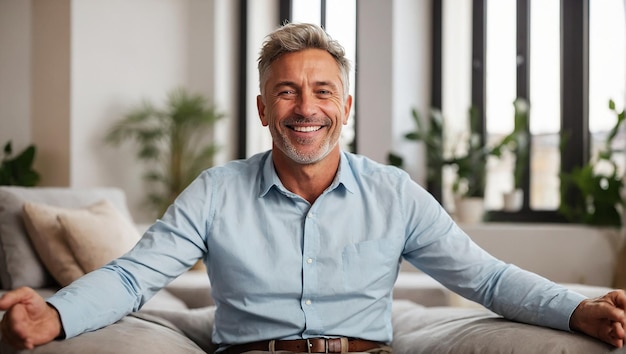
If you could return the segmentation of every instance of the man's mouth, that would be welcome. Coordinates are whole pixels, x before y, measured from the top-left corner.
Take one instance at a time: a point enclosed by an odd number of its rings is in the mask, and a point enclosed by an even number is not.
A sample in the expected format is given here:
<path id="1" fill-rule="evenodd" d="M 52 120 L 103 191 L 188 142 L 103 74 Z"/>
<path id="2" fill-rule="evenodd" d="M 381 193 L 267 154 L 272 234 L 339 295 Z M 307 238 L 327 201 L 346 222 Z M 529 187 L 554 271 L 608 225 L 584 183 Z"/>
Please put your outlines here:
<path id="1" fill-rule="evenodd" d="M 313 132 L 321 129 L 323 127 L 321 126 L 290 126 L 291 129 L 297 132 Z"/>

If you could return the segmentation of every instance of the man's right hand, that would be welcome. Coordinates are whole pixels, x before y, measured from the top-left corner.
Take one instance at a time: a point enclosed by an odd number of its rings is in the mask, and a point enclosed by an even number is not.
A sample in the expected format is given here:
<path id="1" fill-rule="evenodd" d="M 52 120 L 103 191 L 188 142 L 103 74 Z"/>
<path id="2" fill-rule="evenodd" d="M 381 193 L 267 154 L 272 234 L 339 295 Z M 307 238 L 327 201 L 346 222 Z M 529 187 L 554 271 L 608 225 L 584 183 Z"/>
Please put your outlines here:
<path id="1" fill-rule="evenodd" d="M 38 294 L 32 288 L 22 287 L 7 293 L 0 298 L 0 310 L 6 311 L 0 324 L 0 328 L 2 333 L 2 339 L 17 349 L 33 349 L 35 346 L 47 343 L 58 337 L 62 332 L 62 326 L 58 312 L 51 306 Z"/>

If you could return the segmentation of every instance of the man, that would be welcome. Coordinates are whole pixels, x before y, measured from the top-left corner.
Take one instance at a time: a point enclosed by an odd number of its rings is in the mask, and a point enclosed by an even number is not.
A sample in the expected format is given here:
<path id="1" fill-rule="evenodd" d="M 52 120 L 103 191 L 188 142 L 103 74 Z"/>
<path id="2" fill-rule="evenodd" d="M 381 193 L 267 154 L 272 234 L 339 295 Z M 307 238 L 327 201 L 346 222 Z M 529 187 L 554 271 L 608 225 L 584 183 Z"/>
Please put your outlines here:
<path id="1" fill-rule="evenodd" d="M 473 299 L 510 319 L 567 330 L 581 331 L 620 348 L 624 342 L 626 296 L 619 290 L 597 299 L 587 299 L 536 275 L 497 260 L 475 245 L 431 196 L 402 171 L 340 150 L 338 142 L 342 126 L 347 122 L 352 103 L 348 90 L 349 65 L 342 47 L 316 25 L 288 24 L 269 35 L 259 57 L 260 93 L 256 100 L 262 125 L 269 127 L 273 140 L 273 150 L 205 171 L 189 186 L 128 254 L 81 278 L 46 301 L 25 287 L 9 293 L 0 300 L 0 309 L 9 309 L 2 321 L 2 337 L 18 348 L 31 348 L 59 337 L 66 338 L 101 328 L 140 308 L 153 294 L 202 258 L 207 266 L 217 307 L 213 339 L 227 354 L 255 350 L 322 351 L 386 351 L 391 340 L 391 293 L 402 257 L 463 296 Z"/>

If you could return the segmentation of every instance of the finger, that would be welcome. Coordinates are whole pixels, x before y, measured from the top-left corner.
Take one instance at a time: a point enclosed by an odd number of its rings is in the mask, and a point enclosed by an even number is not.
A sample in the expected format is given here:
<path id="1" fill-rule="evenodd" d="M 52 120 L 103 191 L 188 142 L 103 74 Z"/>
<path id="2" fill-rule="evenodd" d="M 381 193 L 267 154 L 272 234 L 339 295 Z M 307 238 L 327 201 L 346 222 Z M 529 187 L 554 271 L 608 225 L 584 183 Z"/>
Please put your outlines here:
<path id="1" fill-rule="evenodd" d="M 623 310 L 626 310 L 626 293 L 622 290 L 617 290 L 610 293 L 612 296 L 613 301 L 615 305 L 616 306 Z"/>
<path id="2" fill-rule="evenodd" d="M 626 316 L 625 312 L 622 308 L 615 306 L 614 302 L 610 301 L 605 298 L 601 298 L 596 302 L 597 308 L 599 312 L 600 317 L 603 317 L 611 321 L 618 322 L 626 326 Z"/>
<path id="3" fill-rule="evenodd" d="M 2 341 L 4 341 L 10 345 L 11 346 L 17 349 L 24 349 L 24 347 L 21 342 L 10 329 L 8 324 L 9 322 L 7 319 L 7 313 L 3 318 L 2 322 L 0 322 L 0 327 L 2 334 Z"/>
<path id="4" fill-rule="evenodd" d="M 23 305 L 18 304 L 11 308 L 7 314 L 9 315 L 6 320 L 6 327 L 12 337 L 19 341 L 24 342 L 26 330 L 25 325 L 25 321 L 27 316 L 25 308 Z"/>
<path id="5" fill-rule="evenodd" d="M 624 339 L 626 333 L 624 329 L 623 324 L 619 322 L 613 322 L 611 326 L 611 331 L 613 335 L 616 339 Z"/>
<path id="6" fill-rule="evenodd" d="M 32 289 L 25 287 L 19 288 L 6 293 L 0 298 L 0 310 L 8 310 L 12 306 L 20 302 L 25 301 L 31 298 L 33 293 Z"/>
<path id="7" fill-rule="evenodd" d="M 601 325 L 602 329 L 598 329 L 598 338 L 605 342 L 610 344 L 616 347 L 621 348 L 623 345 L 624 340 L 623 335 L 623 328 L 620 323 L 613 322 L 606 326 L 602 326 Z"/>
<path id="8" fill-rule="evenodd" d="M 621 345 L 621 341 L 620 339 L 615 337 L 615 335 L 611 326 L 604 328 L 598 332 L 598 338 L 603 341 L 617 347 Z"/>
<path id="9" fill-rule="evenodd" d="M 13 330 L 16 338 L 20 343 L 21 346 L 26 349 L 34 349 L 34 346 L 32 336 L 32 330 L 28 324 L 29 318 L 26 307 L 18 303 L 18 305 L 14 306 L 13 310 L 15 314 L 14 318 L 13 326 Z"/>
<path id="10" fill-rule="evenodd" d="M 26 338 L 24 341 L 24 345 L 25 349 L 31 350 L 34 349 L 35 345 L 34 345 L 32 340 L 30 338 Z"/>

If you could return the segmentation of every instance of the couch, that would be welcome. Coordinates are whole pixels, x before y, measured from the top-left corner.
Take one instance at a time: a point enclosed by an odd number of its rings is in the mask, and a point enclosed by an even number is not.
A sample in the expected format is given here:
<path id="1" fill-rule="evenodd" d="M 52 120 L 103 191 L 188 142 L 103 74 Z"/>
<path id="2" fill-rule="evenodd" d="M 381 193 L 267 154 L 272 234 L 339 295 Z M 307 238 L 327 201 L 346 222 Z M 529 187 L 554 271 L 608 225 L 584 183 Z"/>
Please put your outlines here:
<path id="1" fill-rule="evenodd" d="M 61 231 L 69 234 L 73 232 L 66 219 L 86 218 L 86 225 L 78 225 L 91 230 L 90 237 L 98 233 L 93 231 L 94 227 L 108 231 L 94 244 L 94 240 L 82 240 L 87 246 L 97 248 L 99 255 L 109 253 L 107 238 L 113 233 L 133 232 L 117 226 L 127 223 L 133 225 L 138 236 L 146 225 L 134 225 L 126 204 L 124 192 L 115 188 L 93 188 L 85 189 L 0 187 L 0 294 L 20 286 L 30 286 L 46 298 L 70 278 L 64 276 L 71 273 L 68 269 L 81 272 L 87 269 L 82 262 L 78 268 L 73 262 L 81 263 L 80 242 L 72 241 L 70 247 L 63 250 L 55 249 L 46 243 Z M 395 353 L 624 353 L 626 349 L 617 349 L 581 334 L 565 332 L 508 321 L 478 305 L 461 300 L 434 280 L 410 268 L 404 267 L 395 286 L 392 318 L 394 334 L 392 346 Z M 0 354 L 29 353 L 199 353 L 212 352 L 216 349 L 210 341 L 215 309 L 210 294 L 210 284 L 205 272 L 201 270 L 190 270 L 158 293 L 138 312 L 132 313 L 110 326 L 63 341 L 55 341 L 30 351 L 16 351 L 0 340 Z M 51 206 L 53 212 L 68 211 L 69 215 L 56 214 L 56 219 L 47 218 L 48 226 L 55 224 L 54 228 L 35 236 L 37 229 L 33 226 L 32 211 L 26 204 Z M 577 286 L 576 290 L 590 296 L 603 295 L 609 288 L 593 286 Z M 114 218 L 110 214 L 97 214 L 103 200 L 115 209 Z M 59 258 L 71 263 L 76 267 L 59 267 Z M 99 225 L 100 219 L 106 219 L 105 226 Z M 64 221 L 59 229 L 59 221 Z"/>

